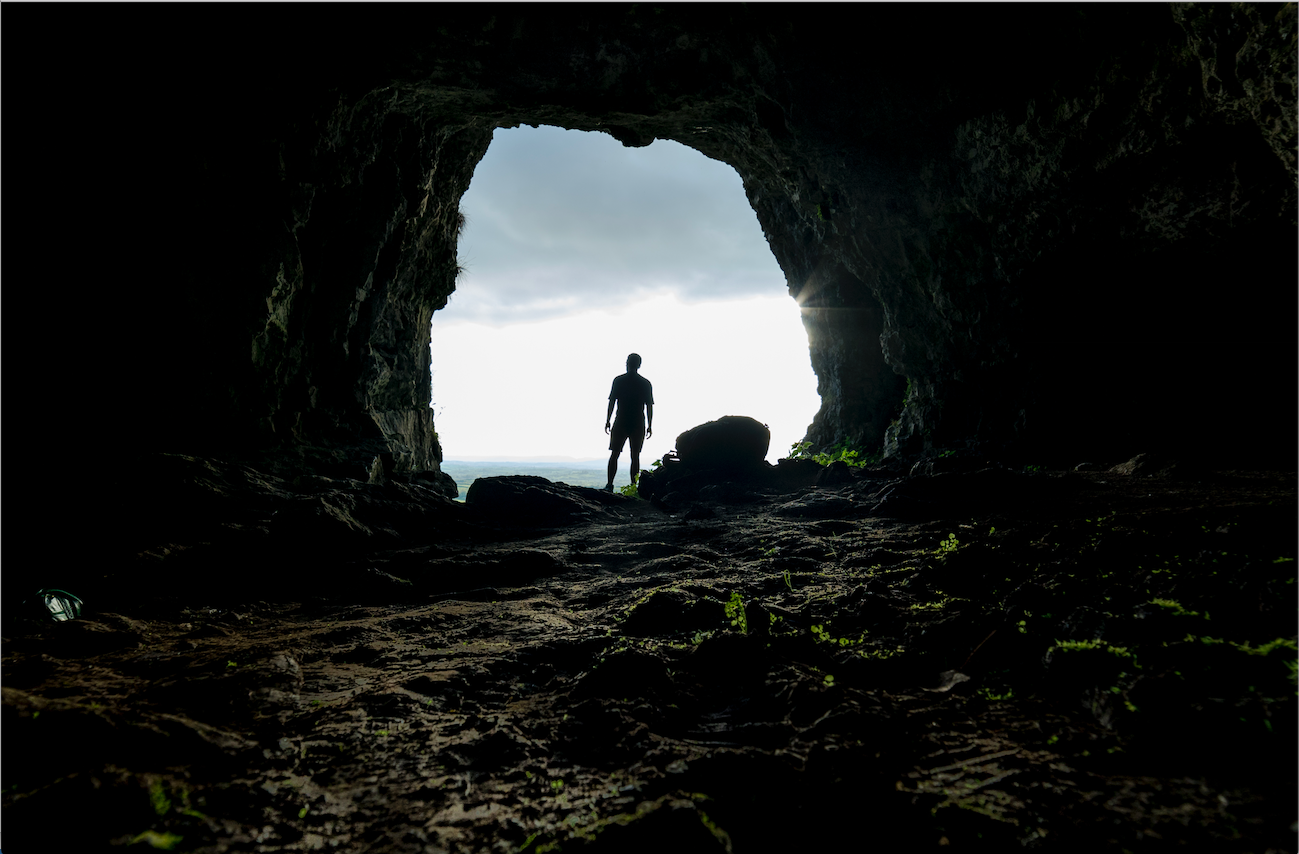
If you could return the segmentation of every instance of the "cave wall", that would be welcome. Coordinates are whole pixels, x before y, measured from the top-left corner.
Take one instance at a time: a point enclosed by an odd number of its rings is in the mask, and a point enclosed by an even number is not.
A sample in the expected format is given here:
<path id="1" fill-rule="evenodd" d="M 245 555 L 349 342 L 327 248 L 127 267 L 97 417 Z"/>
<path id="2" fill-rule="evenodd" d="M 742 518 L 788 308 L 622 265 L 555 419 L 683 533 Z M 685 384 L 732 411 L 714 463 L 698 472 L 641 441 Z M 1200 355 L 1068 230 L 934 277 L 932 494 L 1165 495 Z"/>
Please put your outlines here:
<path id="1" fill-rule="evenodd" d="M 24 68 L 56 86 L 5 84 L 9 175 L 5 197 L 27 211 L 20 232 L 23 292 L 48 290 L 78 307 L 61 331 L 101 364 L 68 368 L 95 423 L 95 448 L 171 450 L 246 458 L 267 466 L 352 472 L 386 449 L 404 469 L 435 470 L 441 454 L 429 406 L 429 320 L 454 288 L 460 200 L 495 128 L 538 123 L 608 133 L 629 146 L 672 138 L 736 168 L 794 298 L 801 301 L 823 405 L 807 435 L 818 447 L 848 440 L 904 457 L 960 448 L 1037 455 L 1129 454 L 1153 445 L 1292 453 L 1295 427 L 1295 6 L 1287 5 L 958 6 L 432 6 L 314 9 L 308 21 L 272 24 L 214 8 L 86 10 L 76 23 L 43 30 L 40 7 L 8 7 L 9 31 L 28 34 Z M 73 419 L 46 419 L 59 444 L 87 446 Z M 172 36 L 143 40 L 144 21 Z M 77 92 L 70 105 L 47 92 Z"/>
<path id="2" fill-rule="evenodd" d="M 490 128 L 431 124 L 391 108 L 386 98 L 369 95 L 334 112 L 313 155 L 330 170 L 323 177 L 285 165 L 283 181 L 294 188 L 291 237 L 266 298 L 265 325 L 252 336 L 251 356 L 255 374 L 266 382 L 264 395 L 270 398 L 260 426 L 263 436 L 287 437 L 295 447 L 340 448 L 349 456 L 394 452 L 398 470 L 436 470 L 441 457 L 430 407 L 430 320 L 433 312 L 445 305 L 457 275 L 456 242 L 463 223 L 457 204 L 490 140 Z"/>

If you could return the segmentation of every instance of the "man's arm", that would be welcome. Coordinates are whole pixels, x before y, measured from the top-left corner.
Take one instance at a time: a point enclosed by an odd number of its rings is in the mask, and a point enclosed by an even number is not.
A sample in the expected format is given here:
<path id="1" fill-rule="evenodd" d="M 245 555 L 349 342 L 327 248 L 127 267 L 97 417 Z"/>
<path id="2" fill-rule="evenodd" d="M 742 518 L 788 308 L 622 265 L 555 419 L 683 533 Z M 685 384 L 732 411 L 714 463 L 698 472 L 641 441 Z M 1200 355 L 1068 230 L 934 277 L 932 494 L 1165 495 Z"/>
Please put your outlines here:
<path id="1" fill-rule="evenodd" d="M 606 416 L 605 433 L 611 433 L 610 421 L 615 407 L 615 400 L 610 398 Z"/>
<path id="2" fill-rule="evenodd" d="M 649 438 L 652 434 L 653 407 L 653 403 L 646 404 L 647 420 L 646 438 Z"/>

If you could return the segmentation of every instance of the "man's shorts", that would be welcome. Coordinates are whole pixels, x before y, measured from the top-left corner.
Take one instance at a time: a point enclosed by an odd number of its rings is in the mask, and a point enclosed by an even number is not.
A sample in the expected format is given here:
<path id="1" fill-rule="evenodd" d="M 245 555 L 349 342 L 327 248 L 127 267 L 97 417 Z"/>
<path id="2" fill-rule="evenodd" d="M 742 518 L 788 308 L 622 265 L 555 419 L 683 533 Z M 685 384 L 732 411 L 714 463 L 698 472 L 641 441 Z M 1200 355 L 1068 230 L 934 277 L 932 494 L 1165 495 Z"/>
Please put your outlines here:
<path id="1" fill-rule="evenodd" d="M 644 419 L 617 419 L 612 426 L 609 449 L 620 453 L 626 441 L 630 440 L 630 447 L 632 452 L 639 455 L 644 443 L 645 433 Z"/>

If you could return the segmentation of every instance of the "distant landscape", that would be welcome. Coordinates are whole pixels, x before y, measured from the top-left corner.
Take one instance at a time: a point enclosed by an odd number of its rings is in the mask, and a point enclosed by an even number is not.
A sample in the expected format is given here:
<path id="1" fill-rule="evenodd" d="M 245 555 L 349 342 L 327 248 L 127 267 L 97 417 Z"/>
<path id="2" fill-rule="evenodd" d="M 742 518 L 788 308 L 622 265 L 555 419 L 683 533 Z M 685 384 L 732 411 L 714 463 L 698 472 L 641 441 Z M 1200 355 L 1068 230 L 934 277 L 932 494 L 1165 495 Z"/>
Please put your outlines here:
<path id="1" fill-rule="evenodd" d="M 482 477 L 514 475 L 531 475 L 545 478 L 553 482 L 562 482 L 570 485 L 597 488 L 605 486 L 607 459 L 591 460 L 553 461 L 468 461 L 444 460 L 441 464 L 441 469 L 455 480 L 460 491 L 457 501 L 464 501 L 470 486 L 475 479 Z M 629 457 L 624 453 L 620 459 L 619 471 L 614 481 L 615 489 L 629 484 Z M 653 461 L 641 459 L 641 467 L 648 469 Z"/>

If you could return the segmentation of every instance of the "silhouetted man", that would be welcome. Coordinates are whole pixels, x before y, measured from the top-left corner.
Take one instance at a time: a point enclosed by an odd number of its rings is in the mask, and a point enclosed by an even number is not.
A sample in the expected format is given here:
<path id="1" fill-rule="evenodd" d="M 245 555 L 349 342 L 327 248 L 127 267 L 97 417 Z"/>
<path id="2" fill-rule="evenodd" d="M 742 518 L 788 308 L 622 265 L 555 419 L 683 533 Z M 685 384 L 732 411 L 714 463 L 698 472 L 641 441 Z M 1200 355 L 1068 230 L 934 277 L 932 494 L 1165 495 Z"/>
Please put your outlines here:
<path id="1" fill-rule="evenodd" d="M 639 455 L 645 439 L 652 435 L 653 401 L 651 382 L 637 373 L 643 359 L 637 354 L 633 353 L 626 358 L 627 373 L 613 379 L 606 418 L 605 432 L 611 434 L 610 446 L 611 456 L 608 465 L 608 482 L 604 491 L 612 492 L 620 454 L 625 442 L 630 440 L 631 460 L 631 482 L 635 485 L 639 472 Z M 614 411 L 617 402 L 617 416 L 611 428 L 610 419 Z"/>

